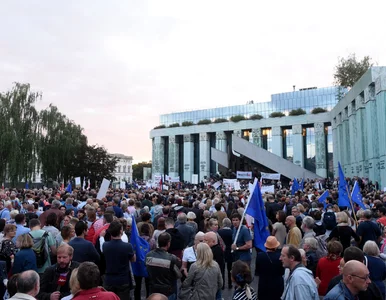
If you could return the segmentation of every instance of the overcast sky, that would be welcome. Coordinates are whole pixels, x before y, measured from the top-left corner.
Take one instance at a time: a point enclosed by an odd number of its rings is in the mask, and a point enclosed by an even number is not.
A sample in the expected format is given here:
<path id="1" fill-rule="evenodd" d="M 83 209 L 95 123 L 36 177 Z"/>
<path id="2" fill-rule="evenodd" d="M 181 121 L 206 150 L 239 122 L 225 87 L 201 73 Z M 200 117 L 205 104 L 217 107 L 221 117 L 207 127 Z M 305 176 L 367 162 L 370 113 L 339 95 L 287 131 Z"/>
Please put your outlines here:
<path id="1" fill-rule="evenodd" d="M 270 100 L 270 94 L 291 91 L 294 84 L 298 88 L 315 86 L 324 87 L 332 85 L 334 68 L 339 57 L 355 52 L 360 57 L 369 54 L 378 65 L 386 65 L 386 1 L 256 1 L 185 1 L 181 0 L 127 1 L 91 1 L 5 0 L 0 2 L 0 91 L 9 90 L 15 81 L 31 84 L 33 90 L 43 92 L 43 100 L 38 104 L 41 109 L 52 103 L 71 119 L 82 126 L 91 144 L 105 145 L 109 152 L 132 155 L 135 161 L 151 160 L 151 142 L 148 132 L 159 123 L 159 114 L 188 110 L 242 104 L 250 100 L 261 102 Z"/>

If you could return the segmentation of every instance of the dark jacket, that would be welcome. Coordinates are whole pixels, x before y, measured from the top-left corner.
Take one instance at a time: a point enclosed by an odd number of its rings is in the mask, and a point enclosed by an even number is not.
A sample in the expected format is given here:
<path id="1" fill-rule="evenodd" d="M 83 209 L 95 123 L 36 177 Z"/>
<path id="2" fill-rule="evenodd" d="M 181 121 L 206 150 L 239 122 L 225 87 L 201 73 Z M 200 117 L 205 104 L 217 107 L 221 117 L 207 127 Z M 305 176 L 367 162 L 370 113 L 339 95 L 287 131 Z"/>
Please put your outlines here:
<path id="1" fill-rule="evenodd" d="M 220 268 L 222 275 L 224 274 L 225 268 L 224 252 L 223 252 L 221 247 L 219 244 L 215 244 L 217 245 L 211 247 L 212 252 L 213 254 L 213 258 L 218 264 Z"/>
<path id="2" fill-rule="evenodd" d="M 175 255 L 171 254 L 160 248 L 158 248 L 146 254 L 146 267 L 149 275 L 150 283 L 150 293 L 161 293 L 167 296 L 169 296 L 176 292 L 177 279 L 181 277 L 180 269 L 181 265 L 181 262 Z"/>
<path id="3" fill-rule="evenodd" d="M 233 260 L 233 258 L 231 250 L 231 246 L 233 242 L 232 233 L 232 229 L 228 228 L 228 229 L 223 228 L 223 229 L 218 230 L 218 233 L 224 242 L 226 247 L 225 251 L 224 256 L 226 262 L 232 262 Z"/>
<path id="4" fill-rule="evenodd" d="M 359 300 L 382 300 L 383 298 L 381 293 L 377 286 L 374 282 L 371 282 L 368 287 L 366 291 L 363 291 L 359 292 L 358 297 Z M 343 277 L 342 275 L 339 275 L 331 279 L 327 289 L 327 293 L 335 287 L 341 281 Z"/>
<path id="5" fill-rule="evenodd" d="M 166 230 L 171 236 L 172 239 L 171 240 L 170 246 L 168 250 L 168 252 L 173 254 L 182 259 L 182 252 L 185 247 L 184 244 L 185 244 L 185 240 L 181 233 L 175 228 L 170 228 Z"/>
<path id="6" fill-rule="evenodd" d="M 67 274 L 66 281 L 64 285 L 59 288 L 57 283 L 60 276 L 59 269 L 57 263 L 51 266 L 46 269 L 41 278 L 40 287 L 40 291 L 36 298 L 40 300 L 50 300 L 50 294 L 56 291 L 60 291 L 61 295 L 60 298 L 70 295 L 70 291 L 69 282 L 73 269 L 79 267 L 79 262 L 72 261 Z"/>
<path id="7" fill-rule="evenodd" d="M 97 251 L 93 244 L 89 241 L 88 241 L 83 238 L 76 237 L 69 242 L 69 244 L 74 250 L 73 257 L 74 261 L 81 263 L 86 261 L 95 262 L 97 265 L 100 259 L 100 256 Z"/>
<path id="8" fill-rule="evenodd" d="M 184 239 L 185 245 L 184 243 L 184 248 L 192 246 L 194 242 L 195 233 L 193 228 L 185 223 L 181 223 L 183 224 L 178 225 L 177 230 L 180 232 Z"/>
<path id="9" fill-rule="evenodd" d="M 50 209 L 45 211 L 40 215 L 39 220 L 41 224 L 41 228 L 42 228 L 47 224 L 45 224 L 47 216 L 52 213 L 55 213 L 57 216 L 57 223 L 55 227 L 59 229 L 60 228 L 60 224 L 62 221 L 64 217 L 64 214 L 60 209 L 56 208 L 50 208 Z"/>
<path id="10" fill-rule="evenodd" d="M 306 251 L 307 265 L 307 269 L 309 269 L 313 274 L 315 278 L 317 263 L 318 265 L 318 259 L 315 251 L 308 251 L 307 253 Z"/>

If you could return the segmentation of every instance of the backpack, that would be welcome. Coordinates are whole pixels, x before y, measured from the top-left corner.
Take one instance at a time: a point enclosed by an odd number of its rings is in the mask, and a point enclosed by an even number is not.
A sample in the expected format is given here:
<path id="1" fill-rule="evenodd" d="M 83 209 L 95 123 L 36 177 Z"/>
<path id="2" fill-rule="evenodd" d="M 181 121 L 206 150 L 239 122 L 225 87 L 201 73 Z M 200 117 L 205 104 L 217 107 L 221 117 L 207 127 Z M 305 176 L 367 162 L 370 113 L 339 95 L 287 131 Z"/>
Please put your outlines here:
<path id="1" fill-rule="evenodd" d="M 333 212 L 325 212 L 323 218 L 323 222 L 327 230 L 332 230 L 337 225 L 335 213 Z"/>
<path id="2" fill-rule="evenodd" d="M 316 253 L 317 259 L 319 259 L 323 257 L 327 256 L 328 252 L 327 249 L 327 245 L 324 234 L 320 236 L 315 236 L 315 240 L 316 239 L 318 243 L 317 244 L 317 248 Z"/>
<path id="3" fill-rule="evenodd" d="M 47 260 L 49 255 L 46 241 L 48 236 L 48 232 L 47 231 L 40 237 L 34 238 L 29 232 L 29 234 L 33 240 L 33 245 L 32 250 L 34 251 L 36 259 L 37 267 L 38 268 L 42 268 Z"/>

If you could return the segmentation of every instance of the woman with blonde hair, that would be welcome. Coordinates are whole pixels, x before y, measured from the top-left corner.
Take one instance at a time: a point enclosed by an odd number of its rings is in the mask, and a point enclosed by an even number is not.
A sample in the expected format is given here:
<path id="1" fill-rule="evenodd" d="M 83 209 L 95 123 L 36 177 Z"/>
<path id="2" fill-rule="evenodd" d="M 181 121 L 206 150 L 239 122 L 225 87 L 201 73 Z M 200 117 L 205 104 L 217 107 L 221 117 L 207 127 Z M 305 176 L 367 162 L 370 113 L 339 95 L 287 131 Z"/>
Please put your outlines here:
<path id="1" fill-rule="evenodd" d="M 16 247 L 21 250 L 15 254 L 14 262 L 12 268 L 12 274 L 20 273 L 28 270 L 32 270 L 37 271 L 36 257 L 34 252 L 32 249 L 33 245 L 33 241 L 30 235 L 28 234 L 23 234 L 18 237 L 16 241 Z"/>
<path id="2" fill-rule="evenodd" d="M 343 253 L 345 249 L 351 246 L 351 236 L 357 242 L 359 242 L 360 238 L 359 237 L 351 227 L 348 223 L 348 215 L 344 212 L 338 212 L 337 215 L 337 225 L 331 232 L 329 236 L 329 240 L 331 241 L 335 240 L 336 241 L 340 241 L 343 247 L 343 249 L 342 253 Z"/>
<path id="3" fill-rule="evenodd" d="M 211 248 L 205 243 L 199 243 L 197 246 L 197 258 L 196 262 L 192 264 L 187 277 L 185 281 L 183 282 L 179 296 L 181 300 L 187 299 L 192 300 L 211 300 L 216 299 L 216 294 L 218 290 L 222 288 L 223 281 L 219 265 L 213 259 L 213 254 Z"/>
<path id="4" fill-rule="evenodd" d="M 64 300 L 69 300 L 73 298 L 75 294 L 79 292 L 80 290 L 80 286 L 79 282 L 77 278 L 78 272 L 78 268 L 74 268 L 71 274 L 71 276 L 69 281 L 69 285 L 71 294 L 61 299 Z"/>

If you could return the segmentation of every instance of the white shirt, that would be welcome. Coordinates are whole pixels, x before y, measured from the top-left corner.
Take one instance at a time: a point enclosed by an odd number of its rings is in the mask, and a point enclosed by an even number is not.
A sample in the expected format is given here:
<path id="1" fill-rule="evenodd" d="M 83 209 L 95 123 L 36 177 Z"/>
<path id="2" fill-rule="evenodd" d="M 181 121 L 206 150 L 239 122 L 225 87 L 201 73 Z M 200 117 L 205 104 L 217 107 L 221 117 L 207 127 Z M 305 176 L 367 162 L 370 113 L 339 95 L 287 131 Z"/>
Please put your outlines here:
<path id="1" fill-rule="evenodd" d="M 183 255 L 182 260 L 184 262 L 195 262 L 197 259 L 193 246 L 187 248 L 183 251 Z"/>

